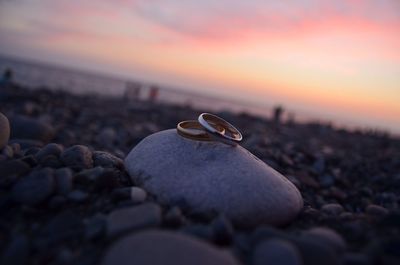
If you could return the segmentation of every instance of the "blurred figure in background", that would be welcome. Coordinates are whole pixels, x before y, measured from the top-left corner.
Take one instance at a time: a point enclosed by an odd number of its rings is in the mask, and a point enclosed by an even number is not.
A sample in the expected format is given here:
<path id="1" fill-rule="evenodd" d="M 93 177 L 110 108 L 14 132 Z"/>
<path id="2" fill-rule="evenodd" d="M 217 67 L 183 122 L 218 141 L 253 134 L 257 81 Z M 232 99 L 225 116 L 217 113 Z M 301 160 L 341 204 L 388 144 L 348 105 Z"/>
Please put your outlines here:
<path id="1" fill-rule="evenodd" d="M 281 124 L 282 115 L 284 111 L 283 107 L 280 105 L 278 105 L 273 108 L 273 120 L 275 125 L 278 126 Z"/>
<path id="2" fill-rule="evenodd" d="M 140 83 L 136 82 L 127 82 L 125 86 L 124 98 L 129 101 L 132 100 L 138 100 L 140 97 L 140 93 L 142 85 Z"/>
<path id="3" fill-rule="evenodd" d="M 13 82 L 13 71 L 9 68 L 7 68 L 3 73 L 2 78 L 0 82 L 1 85 L 3 86 L 7 86 L 12 84 Z"/>

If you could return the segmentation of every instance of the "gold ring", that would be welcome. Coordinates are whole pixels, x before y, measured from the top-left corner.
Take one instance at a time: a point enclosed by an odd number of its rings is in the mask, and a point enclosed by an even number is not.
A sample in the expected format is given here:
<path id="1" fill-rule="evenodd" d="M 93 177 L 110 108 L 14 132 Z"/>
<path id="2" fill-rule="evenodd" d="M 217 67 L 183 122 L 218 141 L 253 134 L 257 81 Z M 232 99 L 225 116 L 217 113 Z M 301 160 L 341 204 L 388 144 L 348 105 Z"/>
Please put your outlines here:
<path id="1" fill-rule="evenodd" d="M 214 140 L 204 129 L 204 128 L 198 121 L 194 120 L 186 120 L 188 121 L 183 121 L 177 124 L 177 131 L 180 136 L 190 139 L 194 140 L 203 141 L 210 141 Z M 219 132 L 223 134 L 225 133 L 225 129 L 221 126 L 217 125 L 214 125 Z"/>

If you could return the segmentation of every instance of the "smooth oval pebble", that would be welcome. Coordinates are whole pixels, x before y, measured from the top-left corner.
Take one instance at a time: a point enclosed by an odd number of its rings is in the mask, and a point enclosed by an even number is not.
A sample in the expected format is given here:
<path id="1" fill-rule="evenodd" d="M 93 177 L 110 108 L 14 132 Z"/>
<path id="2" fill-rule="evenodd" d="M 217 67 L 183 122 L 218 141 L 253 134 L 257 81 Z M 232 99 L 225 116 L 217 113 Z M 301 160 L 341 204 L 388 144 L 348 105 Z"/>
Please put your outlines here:
<path id="1" fill-rule="evenodd" d="M 51 140 L 54 136 L 55 132 L 54 128 L 49 124 L 43 122 L 37 119 L 26 116 L 19 115 L 15 115 L 10 118 L 11 132 L 11 138 L 16 139 L 27 139 L 38 140 L 43 142 L 47 142 Z"/>
<path id="2" fill-rule="evenodd" d="M 286 265 L 302 265 L 303 263 L 302 258 L 297 248 L 293 244 L 288 241 L 280 239 L 271 239 L 262 242 L 256 246 L 252 256 L 252 264 L 255 265 L 273 264 Z"/>
<path id="3" fill-rule="evenodd" d="M 107 252 L 102 261 L 102 265 L 128 265 L 132 264 L 139 265 L 174 265 L 179 264 L 202 265 L 232 265 L 239 264 L 229 252 L 220 250 L 208 244 L 197 239 L 173 232 L 156 230 L 150 230 L 132 234 L 123 238 L 112 245 Z"/>
<path id="4" fill-rule="evenodd" d="M 2 149 L 7 143 L 9 139 L 10 135 L 10 126 L 9 121 L 5 115 L 3 115 L 0 111 L 0 149 Z"/>
<path id="5" fill-rule="evenodd" d="M 187 139 L 178 135 L 174 128 L 156 133 L 145 138 L 129 153 L 125 160 L 125 167 L 134 182 L 143 186 L 146 191 L 155 195 L 161 203 L 173 205 L 184 205 L 186 209 L 205 213 L 215 211 L 223 213 L 237 225 L 244 226 L 252 226 L 262 223 L 277 225 L 287 224 L 295 218 L 303 205 L 302 197 L 297 189 L 289 180 L 267 165 L 241 146 L 232 147 L 219 142 L 203 142 Z"/>
<path id="6" fill-rule="evenodd" d="M 342 236 L 340 235 L 335 231 L 331 229 L 323 227 L 315 227 L 305 232 L 305 235 L 309 237 L 314 238 L 322 243 L 324 243 L 330 246 L 338 252 L 343 252 L 346 248 L 346 243 Z"/>
<path id="7" fill-rule="evenodd" d="M 76 170 L 80 170 L 90 168 L 94 165 L 93 164 L 92 153 L 88 147 L 81 145 L 76 145 L 72 146 L 63 151 L 60 157 L 62 162 L 67 166 L 72 168 Z"/>

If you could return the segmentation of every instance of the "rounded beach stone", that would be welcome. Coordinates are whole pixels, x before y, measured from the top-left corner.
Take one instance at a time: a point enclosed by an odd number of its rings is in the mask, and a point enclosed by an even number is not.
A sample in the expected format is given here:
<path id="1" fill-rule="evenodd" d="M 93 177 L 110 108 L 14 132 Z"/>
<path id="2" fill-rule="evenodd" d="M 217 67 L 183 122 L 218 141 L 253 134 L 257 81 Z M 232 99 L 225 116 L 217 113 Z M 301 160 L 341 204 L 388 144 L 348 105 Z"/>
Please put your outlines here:
<path id="1" fill-rule="evenodd" d="M 215 211 L 223 213 L 237 225 L 246 226 L 251 226 L 263 223 L 274 225 L 282 225 L 288 223 L 294 219 L 303 206 L 303 202 L 300 193 L 292 183 L 279 173 L 267 165 L 241 146 L 232 147 L 219 142 L 205 142 L 195 141 L 181 137 L 177 134 L 175 128 L 156 133 L 145 138 L 129 153 L 125 160 L 125 167 L 134 182 L 143 186 L 146 191 L 155 195 L 160 202 L 172 205 L 184 205 L 189 210 L 206 213 Z"/>
<path id="2" fill-rule="evenodd" d="M 239 264 L 229 252 L 217 249 L 210 245 L 197 239 L 173 232 L 156 230 L 150 230 L 132 234 L 123 238 L 112 245 L 107 252 L 102 261 L 102 265 L 109 265 L 116 264 L 123 265 L 127 264 L 144 265 L 150 264 L 155 265 L 185 264 L 198 265 L 208 264 L 209 265 L 232 265 Z"/>
<path id="3" fill-rule="evenodd" d="M 46 142 L 50 141 L 54 136 L 55 132 L 54 128 L 50 125 L 39 120 L 26 116 L 19 115 L 15 115 L 10 117 L 11 129 L 11 138 L 16 139 L 28 139 L 37 140 L 41 141 Z"/>
<path id="4" fill-rule="evenodd" d="M 62 152 L 60 157 L 62 162 L 67 166 L 72 168 L 76 170 L 81 170 L 83 169 L 92 168 L 93 164 L 92 153 L 88 147 L 81 145 L 75 145 L 73 146 L 68 148 Z"/>
<path id="5" fill-rule="evenodd" d="M 2 149 L 7 143 L 9 139 L 10 133 L 10 127 L 9 122 L 6 116 L 4 116 L 0 111 L 0 149 Z"/>
<path id="6" fill-rule="evenodd" d="M 252 256 L 252 264 L 255 265 L 271 264 L 290 265 L 302 265 L 303 263 L 302 258 L 300 253 L 294 245 L 288 241 L 280 239 L 271 239 L 262 242 L 256 246 Z"/>

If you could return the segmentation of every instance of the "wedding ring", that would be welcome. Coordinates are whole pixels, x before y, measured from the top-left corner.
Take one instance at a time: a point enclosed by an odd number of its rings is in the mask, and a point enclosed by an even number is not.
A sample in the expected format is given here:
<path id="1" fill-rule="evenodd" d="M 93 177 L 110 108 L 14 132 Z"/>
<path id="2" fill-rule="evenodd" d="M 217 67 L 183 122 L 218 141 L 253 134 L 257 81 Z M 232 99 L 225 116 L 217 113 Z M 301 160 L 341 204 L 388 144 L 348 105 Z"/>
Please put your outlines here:
<path id="1" fill-rule="evenodd" d="M 204 128 L 209 134 L 213 138 L 224 143 L 229 145 L 236 146 L 238 142 L 242 141 L 242 135 L 239 130 L 235 128 L 232 124 L 217 116 L 209 113 L 203 113 L 198 117 L 198 121 Z M 218 130 L 219 126 L 223 127 L 225 129 L 225 133 Z"/>
<path id="2" fill-rule="evenodd" d="M 210 141 L 214 140 L 204 129 L 204 128 L 198 121 L 194 120 L 186 120 L 188 121 L 183 121 L 179 123 L 178 122 L 177 129 L 178 134 L 186 138 L 194 140 L 203 141 Z M 221 132 L 222 134 L 225 133 L 225 129 L 221 126 L 217 125 L 213 125 L 215 126 L 217 131 Z"/>

